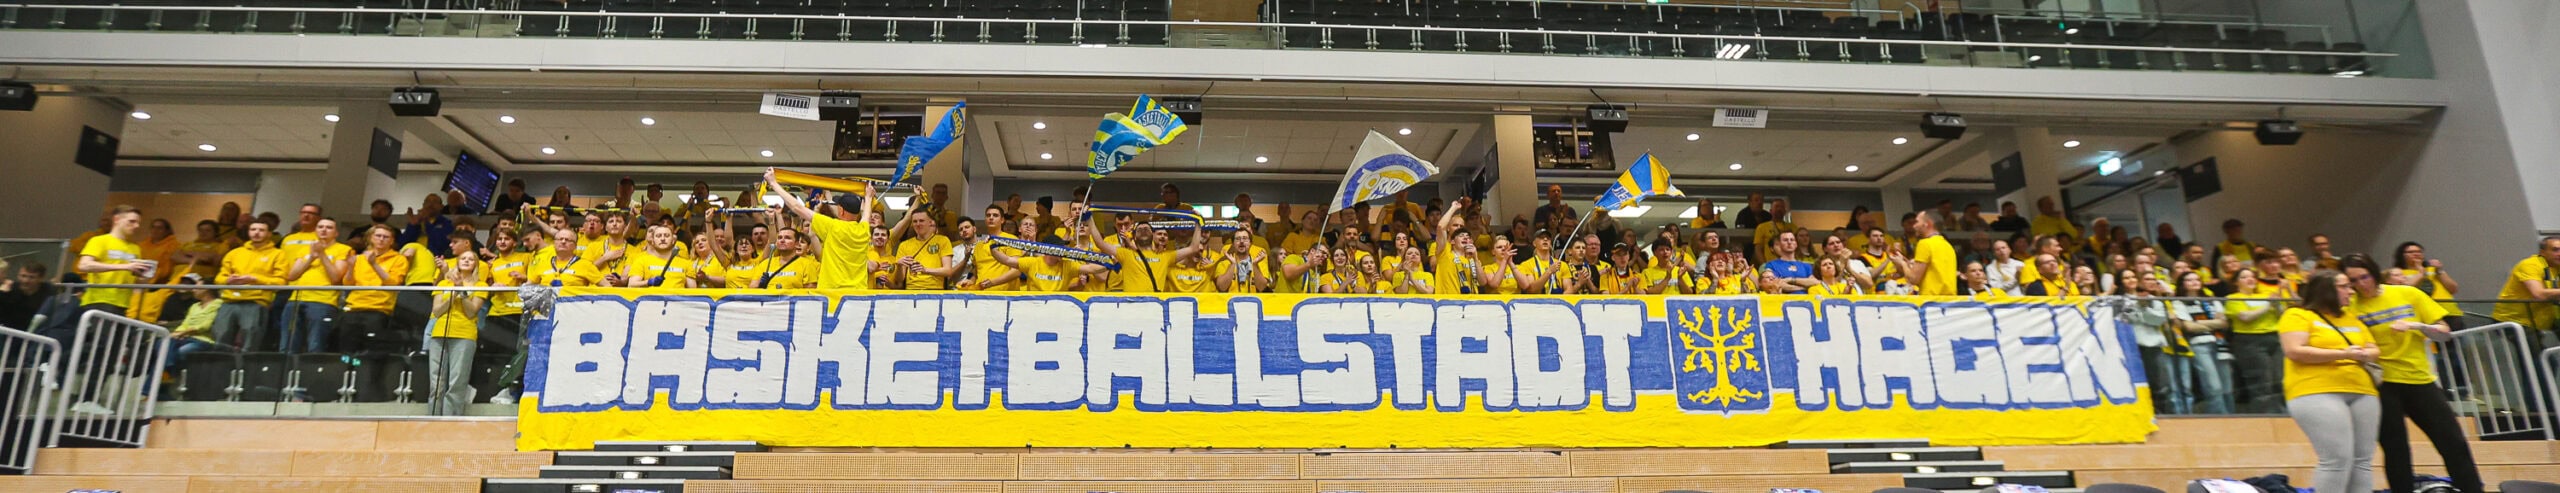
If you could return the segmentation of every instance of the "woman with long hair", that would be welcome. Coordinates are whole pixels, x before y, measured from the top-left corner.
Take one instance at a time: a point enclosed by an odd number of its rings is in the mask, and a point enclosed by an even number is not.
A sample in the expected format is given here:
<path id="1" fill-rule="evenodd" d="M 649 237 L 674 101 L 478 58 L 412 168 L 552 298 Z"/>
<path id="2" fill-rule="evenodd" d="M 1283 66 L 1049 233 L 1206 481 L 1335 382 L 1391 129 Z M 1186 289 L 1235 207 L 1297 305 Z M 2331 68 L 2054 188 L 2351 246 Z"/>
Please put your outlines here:
<path id="1" fill-rule="evenodd" d="M 2312 485 L 2315 492 L 2372 492 L 2372 464 L 2381 421 L 2381 400 L 2377 395 L 2375 369 L 2381 354 L 2371 333 L 2360 319 L 2347 310 L 2355 292 L 2346 275 L 2326 270 L 2311 274 L 2298 289 L 2302 294 L 2301 305 L 2284 311 L 2278 330 L 2284 359 L 2284 392 L 2291 415 L 2310 441 L 2318 458 Z"/>
<path id="2" fill-rule="evenodd" d="M 1814 271 L 1817 284 L 1807 289 L 1806 294 L 1821 296 L 1835 296 L 1859 294 L 1861 290 L 1847 278 L 1842 275 L 1841 260 L 1835 257 L 1822 257 L 1816 261 Z"/>
<path id="3" fill-rule="evenodd" d="M 2232 291 L 2226 294 L 2224 313 L 2230 327 L 2230 339 L 2227 349 L 2232 356 L 2234 400 L 2237 412 L 2249 414 L 2277 414 L 2285 412 L 2281 386 L 2283 350 L 2278 330 L 2286 304 L 2275 293 L 2258 282 L 2257 271 L 2241 268 L 2227 274 Z M 2195 271 L 2201 277 L 2204 271 Z"/>
<path id="4" fill-rule="evenodd" d="M 2431 342 L 2451 341 L 2453 329 L 2441 323 L 2449 313 L 2425 292 L 2413 287 L 2380 284 L 2381 269 L 2370 257 L 2353 253 L 2338 261 L 2343 275 L 2352 285 L 2354 297 L 2350 308 L 2370 330 L 2380 350 L 2379 358 L 2383 380 L 2377 384 L 2380 407 L 2378 439 L 2385 466 L 2385 480 L 2393 492 L 2414 492 L 2414 471 L 2407 428 L 2399 425 L 2405 417 L 2429 437 L 2455 487 L 2463 491 L 2485 491 L 2457 417 L 2450 405 L 2446 390 L 2438 386 L 2430 357 Z"/>
<path id="5" fill-rule="evenodd" d="M 2230 322 L 2222 316 L 2222 305 L 2215 302 L 2186 299 L 2169 302 L 2170 321 L 2187 340 L 2192 352 L 2190 364 L 2195 382 L 2191 388 L 2197 412 L 2204 414 L 2228 414 L 2232 412 L 2229 372 L 2220 358 L 2222 342 L 2214 333 L 2230 328 Z M 2201 274 L 2190 270 L 2178 274 L 2172 296 L 2183 298 L 2204 298 L 2212 296 L 2206 289 Z"/>
<path id="6" fill-rule="evenodd" d="M 2375 274 L 2386 279 L 2404 279 L 2408 285 L 2428 294 L 2431 299 L 2438 300 L 2440 306 L 2448 312 L 2442 323 L 2457 331 L 2468 328 L 2463 318 L 2465 314 L 2457 304 L 2441 302 L 2460 294 L 2460 285 L 2444 270 L 2441 260 L 2426 257 L 2425 246 L 2415 242 L 2407 242 L 2398 246 L 2393 257 L 2395 267 L 2388 272 Z"/>

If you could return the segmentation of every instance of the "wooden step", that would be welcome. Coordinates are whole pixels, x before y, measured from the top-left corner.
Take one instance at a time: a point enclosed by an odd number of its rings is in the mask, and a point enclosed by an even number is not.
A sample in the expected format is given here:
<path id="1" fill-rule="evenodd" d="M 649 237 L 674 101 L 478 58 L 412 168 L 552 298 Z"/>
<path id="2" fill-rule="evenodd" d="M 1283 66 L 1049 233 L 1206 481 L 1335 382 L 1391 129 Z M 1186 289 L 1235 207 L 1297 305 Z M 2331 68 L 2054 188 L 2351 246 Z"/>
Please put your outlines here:
<path id="1" fill-rule="evenodd" d="M 1347 452 L 1306 454 L 1299 459 L 1302 479 L 1389 479 L 1465 478 L 1547 478 L 1571 476 L 1571 461 L 1565 454 L 1558 452 L 1486 452 Z"/>
<path id="2" fill-rule="evenodd" d="M 726 468 L 705 466 L 573 466 L 554 465 L 542 467 L 538 477 L 558 479 L 704 479 L 708 480 L 729 479 L 730 475 Z"/>
<path id="3" fill-rule="evenodd" d="M 1887 461 L 1883 462 L 1857 462 L 1831 465 L 1831 469 L 1836 472 L 1847 473 L 1928 473 L 1951 472 L 1985 472 L 2005 470 L 2005 465 L 1998 461 Z"/>
<path id="4" fill-rule="evenodd" d="M 154 476 L 72 475 L 38 475 L 34 476 L 0 476 L 0 491 L 19 492 L 62 492 L 80 489 L 107 490 L 125 493 L 189 493 L 189 480 L 184 477 Z"/>
<path id="5" fill-rule="evenodd" d="M 36 471 L 38 475 L 177 476 L 347 477 L 534 477 L 541 466 L 552 462 L 552 453 L 542 452 L 424 451 L 379 451 L 371 450 L 331 451 L 156 449 L 87 449 L 61 448 L 39 450 Z"/>
<path id="6" fill-rule="evenodd" d="M 734 479 L 748 480 L 1014 480 L 1022 457 L 1035 454 L 1020 452 L 988 453 L 883 452 L 879 453 L 760 453 L 738 454 L 732 469 Z"/>
<path id="7" fill-rule="evenodd" d="M 516 422 L 511 419 L 465 420 L 376 420 L 175 418 L 154 423 L 147 448 L 162 449 L 276 450 L 317 450 L 328 451 L 361 450 L 500 451 L 515 451 Z"/>
<path id="8" fill-rule="evenodd" d="M 2313 463 L 2317 458 L 2308 444 L 2263 444 L 2149 444 L 2125 445 L 2012 446 L 1984 448 L 1983 455 L 1986 459 L 2003 461 L 2013 468 L 2084 470 L 2254 467 L 2271 468 L 2295 467 Z M 2468 442 L 2476 463 L 2486 465 L 2560 464 L 2560 441 Z M 2430 444 L 2418 443 L 2411 446 L 2414 463 L 2423 466 L 2442 465 L 2442 460 Z"/>
<path id="9" fill-rule="evenodd" d="M 408 492 L 431 493 L 469 493 L 479 491 L 481 480 L 476 478 L 288 478 L 225 476 L 56 476 L 40 475 L 36 476 L 0 476 L 0 491 L 40 493 L 60 492 L 84 489 L 136 493 L 265 493 L 284 492 L 353 493 Z"/>
<path id="10" fill-rule="evenodd" d="M 1227 453 L 1171 454 L 1095 453 L 1091 454 L 1028 454 L 1020 459 L 1018 478 L 1024 480 L 1211 480 L 1300 479 L 1300 456 L 1293 454 Z"/>
<path id="11" fill-rule="evenodd" d="M 1003 483 L 995 481 L 941 481 L 839 480 L 697 480 L 686 483 L 686 493 L 879 493 L 886 492 L 909 493 L 1004 493 Z"/>

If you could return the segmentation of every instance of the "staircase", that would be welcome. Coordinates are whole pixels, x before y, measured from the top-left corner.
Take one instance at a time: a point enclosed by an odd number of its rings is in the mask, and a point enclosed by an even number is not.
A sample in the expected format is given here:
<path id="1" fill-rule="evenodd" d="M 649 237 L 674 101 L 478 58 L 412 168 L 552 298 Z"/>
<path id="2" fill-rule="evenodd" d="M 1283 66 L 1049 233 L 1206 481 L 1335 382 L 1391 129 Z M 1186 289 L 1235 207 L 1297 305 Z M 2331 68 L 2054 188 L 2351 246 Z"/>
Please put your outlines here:
<path id="1" fill-rule="evenodd" d="M 1985 460 L 1979 447 L 1934 447 L 1924 439 L 1890 439 L 1886 440 L 1801 440 L 1781 443 L 1775 448 L 1827 450 L 1833 474 L 1900 473 L 1906 487 L 1953 492 L 1968 492 L 1986 489 L 1998 484 L 2015 484 L 2041 486 L 2054 493 L 2079 493 L 2073 473 L 2068 471 L 2009 471 L 2002 462 Z"/>
<path id="2" fill-rule="evenodd" d="M 554 455 L 554 464 L 540 468 L 538 479 L 484 478 L 480 492 L 485 493 L 594 493 L 629 492 L 682 493 L 687 480 L 730 480 L 737 452 L 766 452 L 768 448 L 759 443 L 736 441 L 663 442 L 597 442 L 593 451 L 560 452 Z"/>

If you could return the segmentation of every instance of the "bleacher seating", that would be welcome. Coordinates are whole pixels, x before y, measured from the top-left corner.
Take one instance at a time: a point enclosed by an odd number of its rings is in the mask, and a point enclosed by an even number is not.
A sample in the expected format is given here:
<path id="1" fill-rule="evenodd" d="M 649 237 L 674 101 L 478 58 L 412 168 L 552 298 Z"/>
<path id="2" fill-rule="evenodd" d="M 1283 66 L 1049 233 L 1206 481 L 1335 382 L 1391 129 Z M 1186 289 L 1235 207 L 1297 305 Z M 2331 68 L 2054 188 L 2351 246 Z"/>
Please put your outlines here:
<path id="1" fill-rule="evenodd" d="M 1121 25 L 1102 24 L 991 22 L 987 20 L 1169 20 L 1169 5 L 1161 1 L 1077 0 L 738 0 L 695 2 L 610 0 L 578 0 L 565 3 L 533 2 L 524 4 L 524 9 L 572 12 L 626 12 L 634 14 L 607 17 L 530 15 L 523 18 L 517 33 L 522 36 L 799 40 L 1069 44 L 1080 43 L 1161 45 L 1167 42 L 1168 30 L 1164 25 Z M 947 18 L 941 22 L 768 18 L 687 17 L 680 14 L 725 14 Z"/>

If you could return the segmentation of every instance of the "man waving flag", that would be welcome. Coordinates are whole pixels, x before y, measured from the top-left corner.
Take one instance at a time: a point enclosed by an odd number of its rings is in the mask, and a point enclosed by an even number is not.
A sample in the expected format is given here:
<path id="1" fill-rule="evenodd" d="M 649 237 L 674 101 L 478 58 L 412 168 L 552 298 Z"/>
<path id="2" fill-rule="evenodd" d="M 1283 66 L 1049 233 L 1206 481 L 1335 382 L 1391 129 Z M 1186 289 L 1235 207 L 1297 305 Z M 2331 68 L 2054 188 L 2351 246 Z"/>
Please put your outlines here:
<path id="1" fill-rule="evenodd" d="M 1618 210 L 1637 205 L 1644 199 L 1654 195 L 1684 196 L 1683 192 L 1670 183 L 1670 174 L 1667 168 L 1656 160 L 1650 153 L 1642 154 L 1615 183 L 1597 198 L 1597 207 L 1608 210 Z"/>
<path id="2" fill-rule="evenodd" d="M 1390 196 L 1410 187 L 1439 172 L 1433 164 L 1419 159 L 1385 136 L 1372 130 L 1359 148 L 1345 177 L 1329 204 L 1327 212 L 1350 208 L 1359 203 Z"/>

